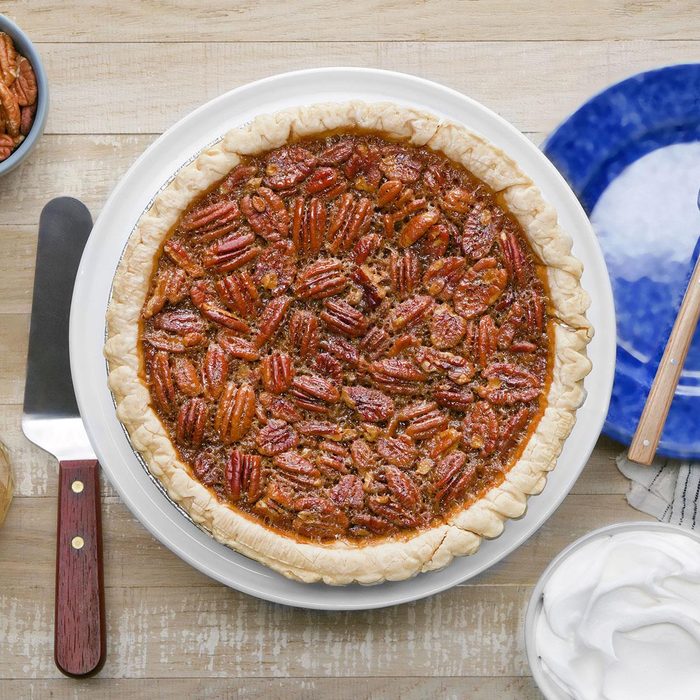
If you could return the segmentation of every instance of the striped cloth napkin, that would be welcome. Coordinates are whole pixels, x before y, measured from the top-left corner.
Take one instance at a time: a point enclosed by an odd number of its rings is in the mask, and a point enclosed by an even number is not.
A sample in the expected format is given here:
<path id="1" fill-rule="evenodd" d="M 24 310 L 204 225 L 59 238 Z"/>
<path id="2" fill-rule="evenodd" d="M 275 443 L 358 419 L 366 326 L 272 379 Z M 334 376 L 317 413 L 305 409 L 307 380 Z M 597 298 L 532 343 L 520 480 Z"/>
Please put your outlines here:
<path id="1" fill-rule="evenodd" d="M 700 464 L 657 457 L 651 466 L 644 466 L 628 461 L 626 451 L 617 457 L 617 465 L 622 474 L 632 481 L 626 498 L 632 507 L 649 514 L 661 521 L 700 531 Z"/>

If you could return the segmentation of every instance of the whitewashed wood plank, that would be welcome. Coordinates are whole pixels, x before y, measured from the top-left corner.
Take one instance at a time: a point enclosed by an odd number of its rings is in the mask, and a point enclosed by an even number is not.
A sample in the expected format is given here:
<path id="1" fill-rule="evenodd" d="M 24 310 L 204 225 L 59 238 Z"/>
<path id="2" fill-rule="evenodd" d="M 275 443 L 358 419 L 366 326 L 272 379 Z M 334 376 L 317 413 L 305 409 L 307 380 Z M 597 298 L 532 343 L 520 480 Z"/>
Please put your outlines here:
<path id="1" fill-rule="evenodd" d="M 524 131 L 548 131 L 589 96 L 614 81 L 634 72 L 663 64 L 697 60 L 697 43 L 692 41 L 642 41 L 572 42 L 365 43 L 307 43 L 179 44 L 45 44 L 41 47 L 52 89 L 52 104 L 47 127 L 48 133 L 158 133 L 207 100 L 250 81 L 281 72 L 313 66 L 351 65 L 382 68 L 410 73 L 441 82 L 486 104 Z"/>
<path id="2" fill-rule="evenodd" d="M 34 39 L 46 41 L 237 41 L 348 41 L 418 39 L 429 41 L 455 40 L 588 39 L 599 40 L 629 38 L 697 38 L 700 28 L 692 0 L 650 3 L 639 0 L 570 0 L 564 5 L 553 5 L 547 1 L 477 0 L 468 3 L 443 0 L 424 2 L 389 0 L 331 3 L 320 0 L 288 0 L 282 9 L 278 3 L 265 3 L 183 0 L 176 0 L 165 3 L 111 3 L 106 0 L 79 0 L 69 3 L 57 3 L 50 0 L 33 0 L 29 2 L 7 2 L 2 9 L 28 30 Z"/>
<path id="3" fill-rule="evenodd" d="M 107 678 L 267 677 L 488 676 L 528 676 L 521 633 L 529 586 L 460 587 L 423 601 L 380 610 L 354 613 L 333 613 L 295 609 L 268 603 L 220 587 L 108 588 L 106 592 L 108 657 L 101 676 Z M 59 676 L 52 659 L 52 588 L 28 587 L 17 589 L 0 587 L 0 646 L 0 678 L 42 678 Z"/>
<path id="4" fill-rule="evenodd" d="M 20 680 L 0 682 L 0 700 L 42 700 L 48 696 L 56 700 L 79 700 L 97 697 L 107 700 L 153 700 L 157 698 L 187 698 L 193 700 L 269 700 L 274 697 L 289 700 L 386 700 L 398 698 L 402 700 L 424 700 L 429 697 L 444 700 L 513 700 L 535 700 L 542 697 L 530 677 L 475 678 L 471 677 L 445 678 L 407 678 L 403 677 L 330 679 L 326 678 L 262 679 L 210 678 L 204 682 L 198 679 L 112 679 L 96 677 L 91 679 Z"/>

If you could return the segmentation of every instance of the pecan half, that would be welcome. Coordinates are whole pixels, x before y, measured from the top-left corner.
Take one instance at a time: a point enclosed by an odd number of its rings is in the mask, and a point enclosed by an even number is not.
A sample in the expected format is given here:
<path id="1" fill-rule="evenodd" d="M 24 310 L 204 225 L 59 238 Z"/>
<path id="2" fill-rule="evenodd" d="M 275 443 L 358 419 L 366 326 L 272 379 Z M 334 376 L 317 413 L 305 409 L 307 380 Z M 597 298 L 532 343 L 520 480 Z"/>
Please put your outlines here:
<path id="1" fill-rule="evenodd" d="M 281 352 L 277 352 L 263 358 L 261 365 L 261 378 L 266 391 L 275 394 L 279 394 L 285 391 L 290 387 L 294 373 L 291 357 L 287 353 Z"/>
<path id="2" fill-rule="evenodd" d="M 201 446 L 209 416 L 209 407 L 203 399 L 199 398 L 191 398 L 184 403 L 181 408 L 177 418 L 176 429 L 176 437 L 179 442 L 188 443 L 195 447 Z"/>
<path id="3" fill-rule="evenodd" d="M 217 412 L 215 418 L 215 428 L 224 444 L 239 441 L 246 435 L 250 428 L 255 414 L 255 393 L 252 387 L 247 384 L 237 386 L 232 382 L 228 382 L 225 387 L 219 399 Z"/>
<path id="4" fill-rule="evenodd" d="M 256 437 L 256 443 L 260 452 L 265 455 L 272 456 L 285 452 L 297 446 L 299 441 L 299 436 L 295 429 L 290 425 L 284 421 L 276 419 L 271 419 L 267 425 L 260 429 Z"/>
<path id="5" fill-rule="evenodd" d="M 217 241 L 204 251 L 203 258 L 204 267 L 222 273 L 232 271 L 242 267 L 257 257 L 262 249 L 257 246 L 253 246 L 255 235 L 249 232 L 237 232 Z"/>
<path id="6" fill-rule="evenodd" d="M 225 200 L 217 200 L 196 208 L 183 217 L 181 224 L 182 228 L 198 243 L 207 243 L 215 240 L 237 229 L 241 222 L 240 209 L 235 201 Z"/>
<path id="7" fill-rule="evenodd" d="M 410 509 L 417 505 L 420 499 L 420 493 L 414 482 L 409 476 L 393 465 L 386 465 L 383 471 L 385 479 L 391 495 L 401 505 Z"/>
<path id="8" fill-rule="evenodd" d="M 316 316 L 309 311 L 295 310 L 290 319 L 288 331 L 290 345 L 295 348 L 301 358 L 305 358 L 314 355 L 317 351 L 319 342 L 318 331 L 318 322 Z"/>
<path id="9" fill-rule="evenodd" d="M 329 410 L 327 404 L 332 404 L 337 402 L 340 397 L 340 392 L 334 384 L 319 376 L 309 374 L 294 377 L 289 392 L 297 406 L 318 413 L 325 413 Z"/>
<path id="10" fill-rule="evenodd" d="M 341 536 L 345 533 L 350 523 L 346 514 L 328 499 L 317 496 L 306 496 L 296 500 L 297 517 L 293 523 L 293 529 L 303 536 L 328 538 Z"/>
<path id="11" fill-rule="evenodd" d="M 373 470 L 377 465 L 377 456 L 367 442 L 361 439 L 357 439 L 351 444 L 350 453 L 353 465 L 360 475 L 363 476 Z"/>
<path id="12" fill-rule="evenodd" d="M 202 368 L 202 383 L 206 397 L 210 399 L 217 399 L 223 390 L 229 369 L 229 364 L 226 354 L 220 345 L 216 343 L 211 343 L 208 348 L 203 361 Z"/>
<path id="13" fill-rule="evenodd" d="M 372 359 L 376 359 L 389 350 L 391 343 L 391 337 L 386 330 L 378 326 L 373 326 L 362 339 L 357 346 L 364 354 Z"/>
<path id="14" fill-rule="evenodd" d="M 489 209 L 475 208 L 467 217 L 462 232 L 462 249 L 467 256 L 473 260 L 477 260 L 482 258 L 490 252 L 492 248 L 498 232 L 498 228 L 494 219 L 493 213 Z"/>
<path id="15" fill-rule="evenodd" d="M 435 480 L 433 488 L 435 501 L 439 503 L 444 502 L 449 504 L 459 501 L 464 495 L 469 486 L 476 480 L 477 475 L 476 468 L 472 465 L 466 465 L 466 455 L 460 451 L 454 451 L 440 461 L 435 470 Z"/>
<path id="16" fill-rule="evenodd" d="M 401 247 L 409 247 L 426 234 L 430 228 L 438 222 L 439 218 L 439 212 L 435 209 L 430 209 L 416 215 L 404 225 L 400 232 L 398 242 Z"/>
<path id="17" fill-rule="evenodd" d="M 459 411 L 465 411 L 474 401 L 474 396 L 471 390 L 463 388 L 459 389 L 452 386 L 439 386 L 433 393 L 434 400 L 441 406 Z"/>
<path id="18" fill-rule="evenodd" d="M 513 230 L 508 230 L 501 233 L 498 240 L 509 276 L 519 285 L 524 285 L 527 281 L 530 265 Z"/>
<path id="19" fill-rule="evenodd" d="M 238 502 L 244 494 L 248 503 L 254 503 L 263 493 L 262 458 L 258 455 L 245 454 L 239 450 L 232 450 L 226 468 L 226 479 L 228 486 L 230 499 L 234 502 Z"/>
<path id="20" fill-rule="evenodd" d="M 215 288 L 220 299 L 230 310 L 245 318 L 251 318 L 256 314 L 260 306 L 260 297 L 257 288 L 250 275 L 246 270 L 239 273 L 232 274 L 216 282 Z"/>
<path id="21" fill-rule="evenodd" d="M 169 354 L 165 351 L 161 350 L 156 352 L 151 365 L 151 384 L 156 401 L 161 410 L 165 413 L 169 413 L 174 409 L 175 395 L 175 390 L 171 372 Z"/>
<path id="22" fill-rule="evenodd" d="M 349 280 L 342 272 L 343 266 L 340 261 L 332 259 L 319 259 L 302 270 L 297 277 L 293 290 L 296 297 L 300 299 L 321 299 L 338 294 L 344 290 Z"/>
<path id="23" fill-rule="evenodd" d="M 259 348 L 269 340 L 276 334 L 283 322 L 288 310 L 292 302 L 292 298 L 285 296 L 280 296 L 269 301 L 265 307 L 259 319 L 259 327 L 258 332 L 253 341 L 256 348 Z"/>
<path id="24" fill-rule="evenodd" d="M 350 250 L 358 238 L 367 233 L 371 225 L 374 209 L 371 200 L 364 198 L 355 199 L 352 194 L 346 193 L 339 198 L 335 206 L 331 212 L 328 232 L 329 250 L 333 253 Z"/>
<path id="25" fill-rule="evenodd" d="M 326 300 L 324 303 L 324 309 L 320 314 L 321 320 L 333 331 L 349 337 L 359 337 L 365 334 L 370 324 L 364 314 L 351 306 L 346 302 L 342 300 Z"/>
<path id="26" fill-rule="evenodd" d="M 175 309 L 175 310 L 164 312 L 155 317 L 153 324 L 155 328 L 165 331 L 183 336 L 193 333 L 203 333 L 206 329 L 206 324 L 202 318 L 197 313 L 184 309 Z"/>
<path id="27" fill-rule="evenodd" d="M 316 355 L 313 362 L 314 369 L 321 375 L 327 377 L 337 385 L 341 385 L 344 377 L 343 368 L 339 360 L 327 353 L 321 352 Z"/>
<path id="28" fill-rule="evenodd" d="M 294 423 L 302 420 L 302 415 L 290 401 L 281 397 L 262 392 L 259 396 L 259 400 L 262 405 L 270 414 L 275 419 L 284 421 L 288 423 Z"/>
<path id="29" fill-rule="evenodd" d="M 230 331 L 221 330 L 217 337 L 217 342 L 231 357 L 248 361 L 253 361 L 259 359 L 259 352 L 252 342 L 239 337 Z"/>
<path id="30" fill-rule="evenodd" d="M 408 360 L 391 358 L 371 362 L 368 367 L 368 371 L 377 386 L 391 394 L 408 395 L 420 392 L 420 383 L 426 381 L 427 375 L 412 362 Z"/>
<path id="31" fill-rule="evenodd" d="M 305 436 L 320 437 L 336 441 L 342 439 L 342 429 L 338 424 L 329 421 L 313 420 L 303 420 L 294 425 L 300 434 Z"/>
<path id="32" fill-rule="evenodd" d="M 401 254 L 392 251 L 390 259 L 390 265 L 389 269 L 392 289 L 399 298 L 404 298 L 409 295 L 417 288 L 420 278 L 420 263 L 418 257 L 411 249 Z"/>
<path id="33" fill-rule="evenodd" d="M 284 190 L 300 183 L 312 172 L 317 163 L 317 158 L 308 150 L 300 146 L 292 146 L 278 149 L 272 152 L 267 158 L 265 184 L 276 190 Z"/>
<path id="34" fill-rule="evenodd" d="M 364 494 L 362 486 L 362 482 L 356 475 L 348 474 L 342 477 L 337 484 L 330 490 L 329 494 L 332 501 L 339 506 L 352 509 L 360 509 L 364 504 Z"/>
<path id="35" fill-rule="evenodd" d="M 20 107 L 26 107 L 35 104 L 37 99 L 37 83 L 34 71 L 30 63 L 25 57 L 19 56 L 16 63 L 16 71 L 17 77 L 11 87 L 14 94 Z"/>
<path id="36" fill-rule="evenodd" d="M 287 240 L 282 240 L 267 246 L 257 260 L 252 275 L 253 280 L 265 289 L 270 291 L 273 296 L 285 291 L 293 282 L 296 272 L 295 252 L 293 244 Z"/>
<path id="37" fill-rule="evenodd" d="M 378 251 L 381 244 L 381 240 L 380 236 L 374 233 L 370 233 L 360 238 L 355 245 L 352 252 L 352 258 L 357 265 L 362 265 L 372 256 Z"/>
<path id="38" fill-rule="evenodd" d="M 364 421 L 375 423 L 387 420 L 394 412 L 395 408 L 393 400 L 379 390 L 360 386 L 354 386 L 350 387 L 344 387 L 342 391 L 342 399 L 349 407 L 355 410 Z"/>
<path id="39" fill-rule="evenodd" d="M 143 313 L 143 318 L 149 318 L 162 310 L 166 303 L 175 304 L 183 300 L 188 294 L 187 274 L 179 267 L 173 268 L 165 268 L 158 273 L 151 296 L 145 306 Z"/>
<path id="40" fill-rule="evenodd" d="M 320 199 L 315 197 L 307 202 L 299 196 L 294 202 L 292 209 L 292 241 L 297 253 L 306 254 L 317 253 L 323 245 L 325 239 L 326 219 L 326 209 L 324 204 Z"/>
<path id="41" fill-rule="evenodd" d="M 404 432 L 415 440 L 427 439 L 444 430 L 448 427 L 449 422 L 447 416 L 437 409 L 437 403 L 429 401 L 419 401 L 403 408 L 397 414 L 397 420 L 400 422 L 409 422 Z"/>
<path id="42" fill-rule="evenodd" d="M 295 451 L 291 450 L 276 455 L 273 460 L 273 464 L 280 472 L 284 474 L 285 478 L 296 486 L 307 487 L 307 488 L 319 486 L 321 482 L 320 478 L 321 476 L 320 472 L 311 462 Z"/>
<path id="43" fill-rule="evenodd" d="M 193 362 L 188 358 L 181 356 L 175 356 L 173 363 L 172 374 L 176 385 L 181 392 L 188 396 L 193 397 L 202 393 L 203 389 L 197 370 Z"/>

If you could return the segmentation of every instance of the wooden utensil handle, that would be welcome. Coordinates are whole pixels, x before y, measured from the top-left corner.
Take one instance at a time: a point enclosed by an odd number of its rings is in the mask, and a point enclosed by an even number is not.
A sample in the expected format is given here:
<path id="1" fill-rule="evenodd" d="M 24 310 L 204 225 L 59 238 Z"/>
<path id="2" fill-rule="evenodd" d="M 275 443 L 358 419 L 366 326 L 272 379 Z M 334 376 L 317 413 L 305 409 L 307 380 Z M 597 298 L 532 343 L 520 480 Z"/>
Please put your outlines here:
<path id="1" fill-rule="evenodd" d="M 629 460 L 649 465 L 653 460 L 687 354 L 700 314 L 700 258 L 696 264 L 651 388 L 628 453 Z"/>
<path id="2" fill-rule="evenodd" d="M 100 499 L 99 490 L 99 466 L 96 460 L 64 461 L 59 463 L 59 500 L 58 513 L 54 647 L 56 664 L 60 671 L 68 676 L 77 677 L 92 675 L 100 670 L 105 660 L 105 626 Z"/>

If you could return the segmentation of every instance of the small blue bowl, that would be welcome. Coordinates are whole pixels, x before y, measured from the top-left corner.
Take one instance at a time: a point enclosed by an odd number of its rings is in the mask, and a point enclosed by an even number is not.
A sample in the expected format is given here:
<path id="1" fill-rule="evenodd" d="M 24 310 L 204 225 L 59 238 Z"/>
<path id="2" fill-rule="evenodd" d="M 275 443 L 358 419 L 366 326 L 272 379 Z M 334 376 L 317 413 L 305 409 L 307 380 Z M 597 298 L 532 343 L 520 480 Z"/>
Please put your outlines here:
<path id="1" fill-rule="evenodd" d="M 12 38 L 17 52 L 29 60 L 36 75 L 38 95 L 37 100 L 37 109 L 33 123 L 29 133 L 16 150 L 6 159 L 0 162 L 0 176 L 5 175 L 18 166 L 29 154 L 37 143 L 44 130 L 49 103 L 48 80 L 38 52 L 25 33 L 14 23 L 5 16 L 0 15 L 0 32 L 4 32 Z"/>

